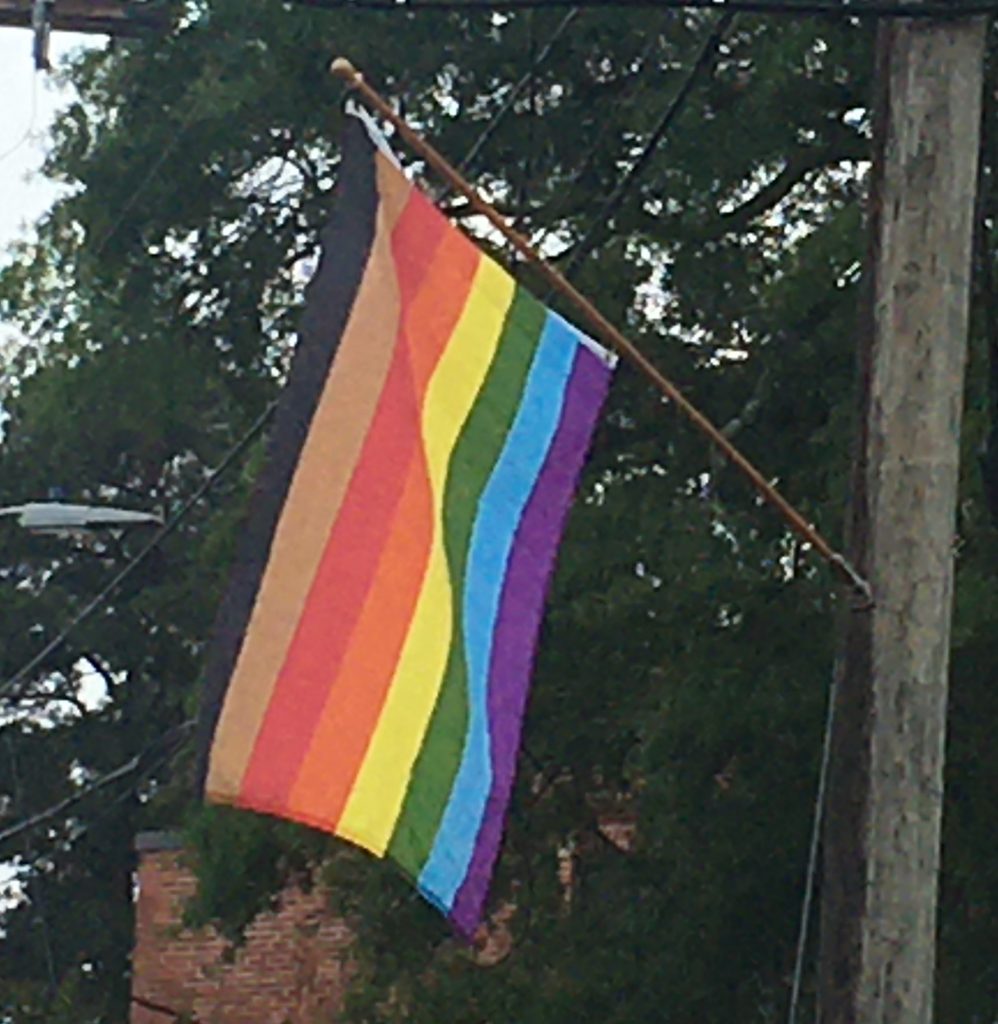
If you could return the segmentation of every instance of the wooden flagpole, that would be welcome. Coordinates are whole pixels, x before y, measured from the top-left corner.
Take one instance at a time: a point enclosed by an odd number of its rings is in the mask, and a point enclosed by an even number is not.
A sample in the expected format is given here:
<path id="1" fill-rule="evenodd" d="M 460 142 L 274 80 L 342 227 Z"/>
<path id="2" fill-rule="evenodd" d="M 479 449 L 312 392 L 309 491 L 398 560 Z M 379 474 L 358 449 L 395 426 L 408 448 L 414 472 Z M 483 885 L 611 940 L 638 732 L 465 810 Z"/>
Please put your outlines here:
<path id="1" fill-rule="evenodd" d="M 410 127 L 366 81 L 349 60 L 341 57 L 332 62 L 330 70 L 358 93 L 369 106 L 395 127 L 402 139 L 444 178 L 453 190 L 465 197 L 473 210 L 487 219 L 525 259 L 533 265 L 549 286 L 571 302 L 599 338 L 615 350 L 678 408 L 686 417 L 748 480 L 765 501 L 776 509 L 792 529 L 815 549 L 870 604 L 873 599 L 869 583 L 763 475 L 755 466 L 719 429 L 684 396 L 679 388 L 670 380 L 583 295 L 566 279 L 470 185 L 432 145 Z"/>

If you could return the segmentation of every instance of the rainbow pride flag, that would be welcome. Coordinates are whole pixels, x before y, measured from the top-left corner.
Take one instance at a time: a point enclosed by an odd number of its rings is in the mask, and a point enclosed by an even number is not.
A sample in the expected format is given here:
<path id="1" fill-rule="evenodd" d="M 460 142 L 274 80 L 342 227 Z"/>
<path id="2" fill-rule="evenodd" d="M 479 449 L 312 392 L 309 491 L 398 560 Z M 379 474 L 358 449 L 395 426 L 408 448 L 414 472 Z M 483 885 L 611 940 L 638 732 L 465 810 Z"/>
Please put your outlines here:
<path id="1" fill-rule="evenodd" d="M 546 590 L 566 515 L 614 364 L 605 351 L 535 299 L 440 214 L 359 121 L 348 117 L 335 214 L 323 237 L 324 254 L 309 291 L 301 335 L 208 656 L 202 744 L 204 790 L 208 799 L 295 820 L 334 833 L 396 863 L 463 934 L 472 933 L 480 920 L 512 786 L 526 696 Z"/>

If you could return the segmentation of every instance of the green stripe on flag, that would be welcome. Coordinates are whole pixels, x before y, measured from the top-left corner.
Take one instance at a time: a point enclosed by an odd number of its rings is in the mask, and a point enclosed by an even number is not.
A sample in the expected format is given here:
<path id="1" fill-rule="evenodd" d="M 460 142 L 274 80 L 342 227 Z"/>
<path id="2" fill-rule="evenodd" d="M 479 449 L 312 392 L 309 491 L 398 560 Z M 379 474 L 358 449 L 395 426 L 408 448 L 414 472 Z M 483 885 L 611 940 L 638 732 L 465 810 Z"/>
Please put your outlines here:
<path id="1" fill-rule="evenodd" d="M 387 852 L 406 873 L 417 879 L 430 853 L 461 759 L 468 724 L 467 667 L 463 638 L 464 577 L 478 502 L 499 457 L 518 408 L 526 379 L 547 315 L 541 303 L 519 286 L 509 311 L 499 346 L 477 399 L 459 437 L 450 462 L 443 509 L 444 544 L 453 588 L 454 622 L 453 639 L 438 700 L 421 751 L 415 763 L 406 798 Z"/>

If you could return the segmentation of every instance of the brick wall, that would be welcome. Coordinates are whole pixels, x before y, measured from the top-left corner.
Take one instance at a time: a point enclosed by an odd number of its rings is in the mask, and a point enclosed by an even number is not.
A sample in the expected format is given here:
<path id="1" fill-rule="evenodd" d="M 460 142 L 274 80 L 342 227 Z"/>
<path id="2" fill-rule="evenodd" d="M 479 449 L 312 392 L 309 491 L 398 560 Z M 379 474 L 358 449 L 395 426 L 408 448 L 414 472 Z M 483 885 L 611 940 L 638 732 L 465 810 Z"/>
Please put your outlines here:
<path id="1" fill-rule="evenodd" d="M 284 893 L 276 912 L 261 914 L 248 929 L 245 945 L 234 949 L 212 929 L 186 930 L 180 926 L 184 903 L 194 891 L 195 880 L 183 861 L 183 853 L 175 837 L 160 832 L 139 835 L 135 944 L 133 960 L 131 1024 L 165 1024 L 176 1017 L 205 1024 L 313 1024 L 332 1021 L 342 998 L 349 933 L 344 924 L 328 915 L 323 894 L 317 890 L 307 894 L 296 888 Z"/>

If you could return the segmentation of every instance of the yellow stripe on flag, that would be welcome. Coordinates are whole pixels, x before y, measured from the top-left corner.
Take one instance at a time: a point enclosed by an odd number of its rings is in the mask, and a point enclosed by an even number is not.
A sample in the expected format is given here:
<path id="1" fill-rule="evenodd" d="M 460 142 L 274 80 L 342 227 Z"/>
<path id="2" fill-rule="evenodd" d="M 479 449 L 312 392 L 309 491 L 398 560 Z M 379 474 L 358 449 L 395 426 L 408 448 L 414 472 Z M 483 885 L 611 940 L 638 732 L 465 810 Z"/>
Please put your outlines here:
<path id="1" fill-rule="evenodd" d="M 379 856 L 383 856 L 398 817 L 414 764 L 436 702 L 452 640 L 453 600 L 441 522 L 448 469 L 452 452 L 494 357 L 515 288 L 515 281 L 491 259 L 482 260 L 466 305 L 430 382 L 422 415 L 422 432 L 434 502 L 434 533 L 428 568 L 398 665 L 380 717 L 336 832 Z"/>

